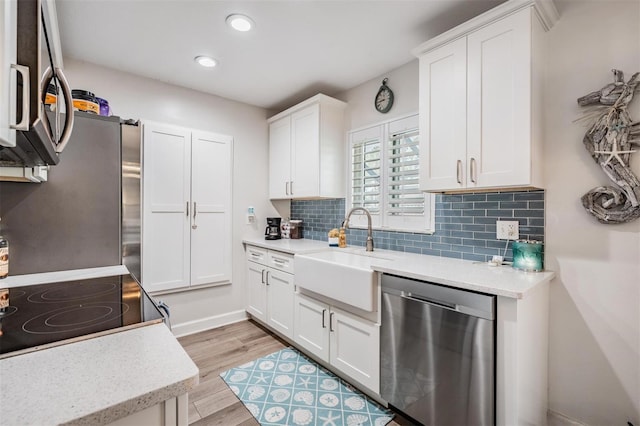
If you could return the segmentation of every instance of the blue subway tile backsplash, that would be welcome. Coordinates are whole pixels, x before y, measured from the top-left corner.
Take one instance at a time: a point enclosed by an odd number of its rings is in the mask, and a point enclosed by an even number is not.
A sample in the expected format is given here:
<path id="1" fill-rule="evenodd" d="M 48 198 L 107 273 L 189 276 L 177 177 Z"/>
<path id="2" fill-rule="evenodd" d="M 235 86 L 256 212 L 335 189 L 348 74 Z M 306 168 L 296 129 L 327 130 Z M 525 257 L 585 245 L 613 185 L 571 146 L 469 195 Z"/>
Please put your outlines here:
<path id="1" fill-rule="evenodd" d="M 375 248 L 479 261 L 489 261 L 493 255 L 504 255 L 506 242 L 495 238 L 497 220 L 518 220 L 520 239 L 528 239 L 544 241 L 544 190 L 534 191 L 486 193 L 454 194 L 437 194 L 435 208 L 435 233 L 429 234 L 388 231 L 373 231 Z M 345 215 L 345 199 L 325 199 L 323 200 L 295 200 L 291 202 L 291 219 L 303 219 L 303 230 L 304 238 L 322 241 L 327 241 L 327 234 L 330 229 L 340 227 Z M 367 231 L 363 229 L 347 229 L 347 241 L 349 245 L 365 246 Z M 510 243 L 505 254 L 508 261 L 512 258 Z"/>

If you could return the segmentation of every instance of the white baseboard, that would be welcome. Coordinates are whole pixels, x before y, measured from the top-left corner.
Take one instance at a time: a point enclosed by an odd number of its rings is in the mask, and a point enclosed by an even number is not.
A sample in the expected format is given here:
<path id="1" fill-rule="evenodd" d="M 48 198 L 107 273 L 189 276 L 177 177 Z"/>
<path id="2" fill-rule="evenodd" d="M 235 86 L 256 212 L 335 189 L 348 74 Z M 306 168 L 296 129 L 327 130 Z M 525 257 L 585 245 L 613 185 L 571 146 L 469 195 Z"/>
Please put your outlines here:
<path id="1" fill-rule="evenodd" d="M 178 324 L 172 324 L 172 331 L 175 337 L 180 337 L 215 328 L 237 322 L 245 320 L 248 318 L 245 310 L 239 310 L 223 314 Z"/>
<path id="2" fill-rule="evenodd" d="M 548 410 L 547 414 L 548 426 L 588 426 L 568 417 L 552 410 Z"/>

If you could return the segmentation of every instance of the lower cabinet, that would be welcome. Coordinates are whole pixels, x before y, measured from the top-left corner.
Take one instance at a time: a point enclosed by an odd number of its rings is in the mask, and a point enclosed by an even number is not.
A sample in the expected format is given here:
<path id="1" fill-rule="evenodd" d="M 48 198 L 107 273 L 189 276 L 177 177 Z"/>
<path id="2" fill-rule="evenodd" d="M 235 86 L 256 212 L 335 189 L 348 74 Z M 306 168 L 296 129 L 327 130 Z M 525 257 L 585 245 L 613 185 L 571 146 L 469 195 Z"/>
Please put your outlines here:
<path id="1" fill-rule="evenodd" d="M 324 303 L 299 293 L 295 293 L 295 328 L 294 342 L 304 349 L 365 386 L 374 392 L 379 394 L 379 326 L 371 321 L 366 320 L 333 306 Z"/>
<path id="2" fill-rule="evenodd" d="M 108 426 L 133 426 L 146 425 L 169 426 L 188 426 L 188 395 L 184 394 L 177 397 L 169 399 L 156 405 L 147 408 L 108 424 Z"/>
<path id="3" fill-rule="evenodd" d="M 246 273 L 247 299 L 247 310 L 253 317 L 269 326 L 284 336 L 293 339 L 294 303 L 294 274 L 282 270 L 292 270 L 293 256 L 286 254 L 248 246 L 247 250 Z"/>

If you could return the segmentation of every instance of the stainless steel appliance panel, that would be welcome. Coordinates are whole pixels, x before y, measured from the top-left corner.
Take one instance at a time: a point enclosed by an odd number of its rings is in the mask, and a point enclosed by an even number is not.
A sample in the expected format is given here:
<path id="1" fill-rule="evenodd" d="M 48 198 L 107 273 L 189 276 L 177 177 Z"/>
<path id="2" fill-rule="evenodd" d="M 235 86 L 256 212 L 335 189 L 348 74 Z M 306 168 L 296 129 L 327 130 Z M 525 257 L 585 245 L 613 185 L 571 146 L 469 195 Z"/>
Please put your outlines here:
<path id="1" fill-rule="evenodd" d="M 9 110 L 11 117 L 15 114 L 15 118 L 11 118 L 9 124 L 19 131 L 11 134 L 16 146 L 0 149 L 0 164 L 7 166 L 27 166 L 56 165 L 60 160 L 59 155 L 65 148 L 69 140 L 74 124 L 71 90 L 62 70 L 62 60 L 59 47 L 55 5 L 52 0 L 22 0 L 17 3 L 17 11 L 16 64 L 23 67 L 15 81 L 9 80 Z M 43 96 L 50 82 L 58 87 L 58 100 L 64 99 L 64 102 L 56 102 L 55 114 L 47 114 Z M 4 117 L 1 124 L 5 125 Z"/>
<path id="2" fill-rule="evenodd" d="M 121 125 L 122 146 L 122 262 L 139 282 L 142 282 L 141 271 L 141 128 L 138 123 L 125 124 Z"/>
<path id="3" fill-rule="evenodd" d="M 103 117 L 76 111 L 76 123 L 71 143 L 61 155 L 66 160 L 50 170 L 48 182 L 37 185 L 28 185 L 12 182 L 0 182 L 0 216 L 2 220 L 2 233 L 9 241 L 11 249 L 10 275 L 14 275 L 116 265 L 121 264 L 121 168 L 120 117 Z"/>
<path id="4" fill-rule="evenodd" d="M 384 274 L 382 280 L 381 371 L 381 396 L 393 406 L 424 425 L 495 425 L 495 296 L 479 294 L 428 283 L 392 276 Z"/>

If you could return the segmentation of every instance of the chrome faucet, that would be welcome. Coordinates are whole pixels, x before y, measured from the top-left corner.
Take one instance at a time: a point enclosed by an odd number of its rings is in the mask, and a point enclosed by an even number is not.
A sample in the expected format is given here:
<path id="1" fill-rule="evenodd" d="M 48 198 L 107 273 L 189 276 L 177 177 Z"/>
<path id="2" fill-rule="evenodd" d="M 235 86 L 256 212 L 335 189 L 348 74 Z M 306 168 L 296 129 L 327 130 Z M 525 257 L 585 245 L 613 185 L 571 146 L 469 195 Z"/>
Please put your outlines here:
<path id="1" fill-rule="evenodd" d="M 372 235 L 372 221 L 371 216 L 368 210 L 362 207 L 353 207 L 348 213 L 343 223 L 344 229 L 348 229 L 348 225 L 350 217 L 354 211 L 362 211 L 367 214 L 368 226 L 368 234 L 366 242 L 366 252 L 370 252 L 374 251 L 374 245 Z"/>

